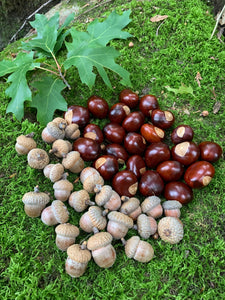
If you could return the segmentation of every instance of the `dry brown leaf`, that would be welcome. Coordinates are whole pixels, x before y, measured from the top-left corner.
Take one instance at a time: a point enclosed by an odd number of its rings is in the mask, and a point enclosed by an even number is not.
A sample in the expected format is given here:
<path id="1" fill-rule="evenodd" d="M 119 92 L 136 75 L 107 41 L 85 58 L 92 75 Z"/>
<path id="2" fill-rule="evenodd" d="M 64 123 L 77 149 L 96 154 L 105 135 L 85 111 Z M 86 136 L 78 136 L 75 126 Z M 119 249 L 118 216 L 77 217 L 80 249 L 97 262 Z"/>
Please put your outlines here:
<path id="1" fill-rule="evenodd" d="M 222 104 L 218 101 L 217 100 L 213 108 L 213 113 L 216 114 L 219 112 L 221 105 Z"/>
<path id="2" fill-rule="evenodd" d="M 150 19 L 151 22 L 158 22 L 163 20 L 169 17 L 167 16 L 169 15 L 157 15 L 151 18 Z"/>
<path id="3" fill-rule="evenodd" d="M 18 173 L 14 173 L 9 176 L 10 179 L 15 177 L 17 174 Z"/>
<path id="4" fill-rule="evenodd" d="M 201 87 L 200 80 L 202 80 L 202 78 L 199 72 L 197 72 L 197 74 L 195 78 L 199 87 Z"/>

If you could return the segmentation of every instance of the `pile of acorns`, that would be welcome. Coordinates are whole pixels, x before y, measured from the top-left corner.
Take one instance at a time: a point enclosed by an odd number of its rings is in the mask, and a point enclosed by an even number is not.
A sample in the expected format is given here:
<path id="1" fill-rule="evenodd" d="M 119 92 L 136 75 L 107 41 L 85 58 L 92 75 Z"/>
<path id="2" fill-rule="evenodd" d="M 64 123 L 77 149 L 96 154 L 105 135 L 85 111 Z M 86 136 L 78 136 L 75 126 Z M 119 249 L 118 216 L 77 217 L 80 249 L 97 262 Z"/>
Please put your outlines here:
<path id="1" fill-rule="evenodd" d="M 209 184 L 215 172 L 212 163 L 218 160 L 222 154 L 222 149 L 217 143 L 206 141 L 198 145 L 192 141 L 194 132 L 189 125 L 181 125 L 175 128 L 170 136 L 174 145 L 171 149 L 163 141 L 166 129 L 170 128 L 174 122 L 173 112 L 160 110 L 156 97 L 152 95 L 146 95 L 139 99 L 139 95 L 128 89 L 124 89 L 119 96 L 119 103 L 114 104 L 109 110 L 108 104 L 104 99 L 98 96 L 89 97 L 87 108 L 78 105 L 70 106 L 62 118 L 56 118 L 46 126 L 42 133 L 42 139 L 47 143 L 52 144 L 52 148 L 49 152 L 62 159 L 62 163 L 50 164 L 49 154 L 44 150 L 38 148 L 31 135 L 17 137 L 16 149 L 19 154 L 27 154 L 28 163 L 32 168 L 43 169 L 43 174 L 52 181 L 55 199 L 50 206 L 44 208 L 50 200 L 48 195 L 39 191 L 37 187 L 23 196 L 23 201 L 26 214 L 31 217 L 41 216 L 41 220 L 47 225 L 56 225 L 60 223 L 56 228 L 56 246 L 63 251 L 67 251 L 66 272 L 73 277 L 78 277 L 83 274 L 92 255 L 93 259 L 100 267 L 107 268 L 113 265 L 116 258 L 115 250 L 111 243 L 113 239 L 122 241 L 125 245 L 126 255 L 141 262 L 149 262 L 154 254 L 154 250 L 148 242 L 140 240 L 159 235 L 161 239 L 172 244 L 178 243 L 183 237 L 183 226 L 179 218 L 182 205 L 190 202 L 193 198 L 192 188 L 200 188 Z M 77 212 L 84 212 L 80 219 L 79 226 L 82 230 L 88 233 L 95 233 L 83 245 L 75 244 L 75 240 L 79 233 L 79 227 L 68 223 L 69 215 L 67 208 L 64 203 L 67 199 L 70 206 Z M 80 174 L 80 180 L 83 185 L 83 190 L 73 192 L 73 184 L 67 180 L 65 169 L 73 173 Z M 110 121 L 102 130 L 98 125 L 89 123 L 91 114 L 96 119 L 104 119 L 108 117 Z M 127 241 L 123 240 L 131 227 L 137 229 L 139 236 L 134 236 Z M 139 191 L 145 198 L 142 202 L 134 196 Z M 162 205 L 159 197 L 163 192 L 166 200 Z M 85 167 L 85 161 L 93 162 L 92 167 Z M 160 218 L 164 212 L 165 216 L 157 223 L 155 219 Z M 95 201 L 91 202 L 91 197 L 95 197 Z"/>

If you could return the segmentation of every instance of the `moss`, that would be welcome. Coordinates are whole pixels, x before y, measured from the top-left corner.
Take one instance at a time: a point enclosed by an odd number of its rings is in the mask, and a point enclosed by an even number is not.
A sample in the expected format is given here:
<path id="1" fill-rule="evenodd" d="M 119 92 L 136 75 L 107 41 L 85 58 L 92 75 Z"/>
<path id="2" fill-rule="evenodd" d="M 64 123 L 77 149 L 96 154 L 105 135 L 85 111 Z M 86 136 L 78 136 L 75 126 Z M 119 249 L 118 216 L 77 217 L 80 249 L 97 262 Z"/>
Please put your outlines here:
<path id="1" fill-rule="evenodd" d="M 1 78 L 0 83 L 0 98 L 1 158 L 0 176 L 1 206 L 0 218 L 1 230 L 0 240 L 1 254 L 0 260 L 1 282 L 0 299 L 149 299 L 223 299 L 225 295 L 224 264 L 224 250 L 225 246 L 224 225 L 225 210 L 224 205 L 224 193 L 225 162 L 223 158 L 215 163 L 216 174 L 208 187 L 194 191 L 194 200 L 182 208 L 181 219 L 184 225 L 184 238 L 178 245 L 169 245 L 160 240 L 148 239 L 155 251 L 155 256 L 149 264 L 141 264 L 126 257 L 120 240 L 113 242 L 117 253 L 116 263 L 109 269 L 99 269 L 92 259 L 84 276 L 78 279 L 72 279 L 65 272 L 64 268 L 66 253 L 56 249 L 54 227 L 46 227 L 39 218 L 29 219 L 24 212 L 21 197 L 38 183 L 42 191 L 49 191 L 53 200 L 52 184 L 44 178 L 42 172 L 27 167 L 26 156 L 18 156 L 14 150 L 15 140 L 18 135 L 35 131 L 37 144 L 48 151 L 51 145 L 45 145 L 41 139 L 42 127 L 26 118 L 21 123 L 9 114 L 5 113 L 9 99 L 3 94 L 7 83 Z M 210 36 L 215 24 L 211 8 L 203 1 L 198 0 L 176 1 L 113 1 L 100 9 L 93 10 L 90 16 L 103 18 L 115 9 L 120 12 L 130 7 L 132 21 L 126 29 L 134 36 L 128 40 L 116 40 L 111 43 L 121 54 L 117 61 L 130 72 L 134 90 L 142 94 L 152 93 L 158 97 L 160 105 L 163 109 L 173 109 L 176 119 L 174 127 L 182 123 L 192 126 L 195 132 L 194 141 L 212 140 L 220 144 L 225 149 L 224 129 L 225 125 L 224 96 L 224 45 L 220 43 L 216 36 L 209 40 Z M 110 91 L 98 76 L 95 85 L 91 91 L 81 84 L 75 68 L 67 72 L 67 78 L 72 87 L 71 91 L 63 91 L 69 104 L 76 103 L 86 105 L 87 98 L 93 93 L 99 94 L 111 104 L 118 101 L 118 94 L 123 87 L 116 75 L 109 73 L 114 88 Z M 165 86 L 178 88 L 182 83 L 193 86 L 195 97 L 189 94 L 175 94 L 168 92 Z M 156 14 L 169 16 L 158 29 L 160 23 L 151 23 L 150 18 Z M 69 207 L 71 224 L 78 225 L 80 215 Z M 85 16 L 74 24 L 78 30 L 86 29 Z M 14 44 L 0 54 L 10 57 L 10 51 L 17 52 Z M 217 114 L 212 113 L 216 100 L 222 104 Z M 78 244 L 88 236 L 82 231 L 77 240 Z M 200 88 L 195 79 L 198 71 L 202 77 Z M 206 117 L 199 116 L 204 109 L 210 114 Z M 60 62 L 67 56 L 64 49 L 61 53 Z M 74 190 L 81 189 L 81 183 L 75 183 Z M 126 238 L 135 235 L 135 231 L 131 230 Z M 74 181 L 78 175 L 70 175 L 69 179 Z M 168 141 L 172 128 L 166 132 Z M 135 44 L 132 48 L 128 46 L 131 40 Z M 33 117 L 33 111 L 28 112 Z M 58 110 L 56 115 L 62 115 Z M 102 126 L 103 122 L 97 121 Z"/>

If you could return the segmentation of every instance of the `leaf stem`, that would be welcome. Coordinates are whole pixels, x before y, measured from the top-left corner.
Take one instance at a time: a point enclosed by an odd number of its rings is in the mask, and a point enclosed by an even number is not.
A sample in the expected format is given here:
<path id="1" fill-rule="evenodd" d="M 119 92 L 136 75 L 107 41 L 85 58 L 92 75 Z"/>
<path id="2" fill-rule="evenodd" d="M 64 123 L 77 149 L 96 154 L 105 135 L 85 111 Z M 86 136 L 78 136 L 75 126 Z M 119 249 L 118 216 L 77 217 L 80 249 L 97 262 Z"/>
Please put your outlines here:
<path id="1" fill-rule="evenodd" d="M 60 77 L 60 73 L 59 75 L 58 73 L 46 68 L 40 67 L 36 67 L 38 68 L 51 73 L 59 77 Z"/>
<path id="2" fill-rule="evenodd" d="M 63 81 L 69 89 L 70 91 L 71 89 L 71 87 L 67 81 L 62 73 L 62 71 L 61 67 L 58 62 L 53 52 L 51 50 L 51 54 L 57 66 L 59 72 L 59 76 L 61 77 Z"/>

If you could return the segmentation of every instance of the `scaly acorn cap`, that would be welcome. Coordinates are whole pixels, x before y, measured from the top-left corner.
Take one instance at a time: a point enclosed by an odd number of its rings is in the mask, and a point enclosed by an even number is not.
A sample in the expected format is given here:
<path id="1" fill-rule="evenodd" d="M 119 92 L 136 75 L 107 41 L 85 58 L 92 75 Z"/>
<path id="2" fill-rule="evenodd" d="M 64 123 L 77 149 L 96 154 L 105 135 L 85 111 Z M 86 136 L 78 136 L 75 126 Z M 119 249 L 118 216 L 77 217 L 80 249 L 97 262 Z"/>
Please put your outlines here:
<path id="1" fill-rule="evenodd" d="M 75 244 L 68 247 L 67 252 L 68 257 L 74 261 L 78 262 L 79 263 L 88 263 L 91 259 L 91 253 L 90 251 L 86 249 L 82 249 L 82 246 L 78 244 Z"/>
<path id="2" fill-rule="evenodd" d="M 165 217 L 161 219 L 160 220 L 158 224 L 158 231 L 159 235 L 162 240 L 171 244 L 175 244 L 180 242 L 183 238 L 184 231 L 183 229 L 183 225 L 179 218 L 172 217 Z"/>
<path id="3" fill-rule="evenodd" d="M 73 238 L 78 236 L 80 232 L 78 227 L 69 223 L 65 223 L 63 224 L 59 224 L 55 229 L 56 234 L 64 237 L 68 237 Z"/>
<path id="4" fill-rule="evenodd" d="M 31 150 L 37 147 L 37 145 L 33 138 L 34 134 L 35 133 L 30 133 L 32 134 L 24 135 L 19 135 L 21 136 L 17 137 L 16 142 L 15 149 L 19 155 L 28 154 L 30 150 Z"/>
<path id="5" fill-rule="evenodd" d="M 115 211 L 111 211 L 107 216 L 110 221 L 113 221 L 127 226 L 129 229 L 133 227 L 133 220 L 131 218 L 124 214 L 120 212 Z"/>
<path id="6" fill-rule="evenodd" d="M 99 232 L 90 237 L 87 242 L 87 248 L 92 251 L 93 251 L 100 248 L 104 247 L 112 243 L 113 238 L 111 234 L 107 232 Z"/>
<path id="7" fill-rule="evenodd" d="M 54 200 L 51 205 L 53 213 L 58 223 L 66 223 L 68 221 L 69 217 L 69 213 L 67 209 L 67 208 L 62 201 L 58 200 Z"/>

